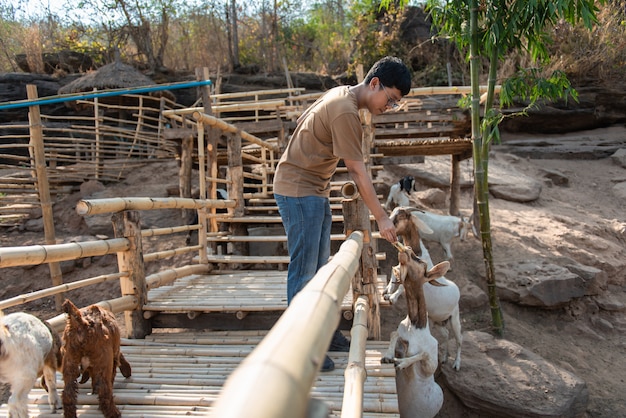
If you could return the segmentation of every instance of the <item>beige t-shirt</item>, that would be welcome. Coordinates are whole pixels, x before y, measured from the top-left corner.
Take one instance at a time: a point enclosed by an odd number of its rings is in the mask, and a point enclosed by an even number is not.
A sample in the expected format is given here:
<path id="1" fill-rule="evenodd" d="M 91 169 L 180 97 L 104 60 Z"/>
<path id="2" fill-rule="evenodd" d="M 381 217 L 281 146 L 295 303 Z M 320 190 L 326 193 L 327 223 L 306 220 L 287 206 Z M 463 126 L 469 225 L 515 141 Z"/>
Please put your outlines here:
<path id="1" fill-rule="evenodd" d="M 274 178 L 274 193 L 292 197 L 315 196 L 328 197 L 330 193 L 330 180 L 336 169 L 339 159 L 358 160 L 364 158 L 361 147 L 362 137 L 362 126 L 360 121 L 356 95 L 350 91 L 348 86 L 340 86 L 330 90 L 320 98 L 303 113 L 287 147 L 278 164 Z"/>

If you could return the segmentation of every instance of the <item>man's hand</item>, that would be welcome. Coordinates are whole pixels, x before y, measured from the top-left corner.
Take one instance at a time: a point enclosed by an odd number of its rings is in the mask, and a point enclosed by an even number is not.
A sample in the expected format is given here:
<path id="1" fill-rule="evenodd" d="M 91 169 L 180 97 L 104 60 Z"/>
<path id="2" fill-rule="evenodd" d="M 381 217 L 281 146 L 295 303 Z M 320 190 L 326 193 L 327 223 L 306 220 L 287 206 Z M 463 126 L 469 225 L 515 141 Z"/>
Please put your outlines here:
<path id="1" fill-rule="evenodd" d="M 381 236 L 389 242 L 393 244 L 398 241 L 396 233 L 395 228 L 392 221 L 390 220 L 388 216 L 384 216 L 384 218 L 380 220 L 377 220 L 378 228 Z"/>

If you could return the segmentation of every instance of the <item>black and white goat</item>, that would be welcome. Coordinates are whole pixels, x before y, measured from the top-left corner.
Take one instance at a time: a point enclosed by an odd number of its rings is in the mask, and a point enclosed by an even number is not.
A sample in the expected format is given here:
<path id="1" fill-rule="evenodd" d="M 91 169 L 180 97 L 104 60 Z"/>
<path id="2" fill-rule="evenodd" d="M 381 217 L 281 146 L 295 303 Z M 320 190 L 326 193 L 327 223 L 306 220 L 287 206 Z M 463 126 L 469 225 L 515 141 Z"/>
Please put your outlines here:
<path id="1" fill-rule="evenodd" d="M 42 385 L 48 392 L 48 402 L 53 413 L 61 407 L 61 400 L 57 392 L 56 377 L 56 371 L 60 368 L 62 360 L 60 351 L 61 341 L 57 333 L 53 331 L 47 323 L 28 313 L 18 312 L 5 315 L 0 310 L 0 381 L 9 384 L 11 388 L 11 395 L 8 402 L 9 418 L 28 418 L 28 394 L 33 387 L 38 377 L 42 375 Z"/>
<path id="2" fill-rule="evenodd" d="M 405 176 L 391 186 L 386 202 L 384 206 L 386 210 L 392 210 L 396 206 L 400 206 L 405 207 L 410 205 L 410 193 L 416 190 L 415 185 L 415 181 L 414 177 L 410 176 Z"/>

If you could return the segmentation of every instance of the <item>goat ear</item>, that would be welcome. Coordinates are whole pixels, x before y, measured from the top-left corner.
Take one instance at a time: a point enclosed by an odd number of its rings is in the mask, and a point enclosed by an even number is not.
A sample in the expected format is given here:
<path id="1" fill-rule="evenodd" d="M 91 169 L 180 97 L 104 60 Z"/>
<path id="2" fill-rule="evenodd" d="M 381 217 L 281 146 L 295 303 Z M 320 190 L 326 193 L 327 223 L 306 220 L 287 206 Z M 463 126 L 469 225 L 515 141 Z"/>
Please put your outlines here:
<path id="1" fill-rule="evenodd" d="M 419 231 L 426 234 L 432 234 L 434 231 L 424 222 L 416 216 L 417 215 L 411 214 L 412 218 Z"/>
<path id="2" fill-rule="evenodd" d="M 10 338 L 11 336 L 11 334 L 8 327 L 7 327 L 4 323 L 0 325 L 0 335 L 2 338 L 0 341 L 0 353 L 1 355 L 3 351 L 2 348 L 2 339 L 6 338 Z"/>
<path id="3" fill-rule="evenodd" d="M 443 261 L 434 266 L 427 272 L 425 276 L 430 280 L 428 281 L 442 277 L 448 271 L 450 267 L 450 263 L 447 261 Z"/>
<path id="4" fill-rule="evenodd" d="M 428 283 L 436 287 L 446 287 L 447 285 L 443 283 L 438 282 L 437 279 L 439 278 L 434 278 L 430 280 L 429 281 Z"/>
<path id="5" fill-rule="evenodd" d="M 79 309 L 68 299 L 66 299 L 62 306 L 63 306 L 64 311 L 68 314 L 68 318 L 71 320 L 77 321 L 78 323 L 82 324 L 86 323 Z"/>

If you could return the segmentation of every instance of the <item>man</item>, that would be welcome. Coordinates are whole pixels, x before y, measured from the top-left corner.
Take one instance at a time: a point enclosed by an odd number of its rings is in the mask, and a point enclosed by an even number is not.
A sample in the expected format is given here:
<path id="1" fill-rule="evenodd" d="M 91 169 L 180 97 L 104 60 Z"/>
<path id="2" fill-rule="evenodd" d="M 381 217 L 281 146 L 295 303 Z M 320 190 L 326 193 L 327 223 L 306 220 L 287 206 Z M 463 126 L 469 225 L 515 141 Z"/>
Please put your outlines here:
<path id="1" fill-rule="evenodd" d="M 358 109 L 366 109 L 374 115 L 380 114 L 391 108 L 396 108 L 399 100 L 411 90 L 411 72 L 401 60 L 395 57 L 384 57 L 373 65 L 361 84 L 354 86 L 339 86 L 328 91 L 306 110 L 300 117 L 289 143 L 278 164 L 274 178 L 274 194 L 287 235 L 290 262 L 288 269 L 287 299 L 289 305 L 294 297 L 329 259 L 332 217 L 329 200 L 330 192 L 330 182 L 339 161 L 343 160 L 365 203 L 377 221 L 378 229 L 382 237 L 393 243 L 397 241 L 394 226 L 378 199 L 371 179 L 364 164 L 362 150 L 362 127 Z M 337 329 L 330 344 L 329 351 L 349 351 L 349 341 Z M 334 369 L 334 362 L 327 355 L 321 371 L 330 371 Z"/>

